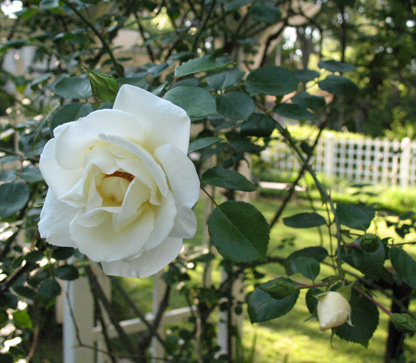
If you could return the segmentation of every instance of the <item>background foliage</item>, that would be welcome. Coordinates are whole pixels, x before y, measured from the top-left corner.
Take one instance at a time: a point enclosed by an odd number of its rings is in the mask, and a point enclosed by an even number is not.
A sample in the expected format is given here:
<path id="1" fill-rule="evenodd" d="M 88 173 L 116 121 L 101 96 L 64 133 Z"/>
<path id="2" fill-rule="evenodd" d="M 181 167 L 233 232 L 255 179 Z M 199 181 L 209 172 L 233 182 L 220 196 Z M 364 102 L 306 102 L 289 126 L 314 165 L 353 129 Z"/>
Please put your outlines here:
<path id="1" fill-rule="evenodd" d="M 377 206 L 336 202 L 308 163 L 324 128 L 365 132 L 375 135 L 412 136 L 414 131 L 415 9 L 408 1 L 329 0 L 320 2 L 223 0 L 195 1 L 162 1 L 37 0 L 31 1 L 2 1 L 0 60 L 1 163 L 0 184 L 1 252 L 0 311 L 2 361 L 35 359 L 40 335 L 47 329 L 56 299 L 61 293 L 60 280 L 74 280 L 85 274 L 94 288 L 94 298 L 112 315 L 114 307 L 105 303 L 89 261 L 72 249 L 49 246 L 37 233 L 37 224 L 46 187 L 38 168 L 39 155 L 55 127 L 86 115 L 96 109 L 111 107 L 119 86 L 126 83 L 142 87 L 184 108 L 197 129 L 189 150 L 200 174 L 203 188 L 215 207 L 208 220 L 210 242 L 206 250 L 190 244 L 163 275 L 167 288 L 159 310 L 160 314 L 172 303 L 173 289 L 190 305 L 195 305 L 195 313 L 185 325 L 173 327 L 166 336 L 160 338 L 157 323 L 138 336 L 134 345 L 122 334 L 116 347 L 108 340 L 108 358 L 114 362 L 125 352 L 139 361 L 147 361 L 151 339 L 157 336 L 164 348 L 164 360 L 211 362 L 218 361 L 241 361 L 241 341 L 232 316 L 247 313 L 254 324 L 286 316 L 297 305 L 306 306 L 313 317 L 316 306 L 314 295 L 326 290 L 347 289 L 351 297 L 353 327 L 344 325 L 332 332 L 341 339 L 367 346 L 379 323 L 379 314 L 395 315 L 389 327 L 386 361 L 405 361 L 404 336 L 415 332 L 414 314 L 408 308 L 415 287 L 416 263 L 409 252 L 407 237 L 415 232 L 414 211 L 388 212 Z M 257 187 L 240 173 L 241 168 L 268 146 L 275 129 L 304 164 L 291 188 L 280 199 L 270 223 L 254 205 L 241 200 L 241 192 L 253 192 Z M 306 172 L 325 210 L 299 211 L 283 219 L 285 227 L 305 230 L 319 228 L 322 239 L 284 255 L 279 248 L 268 248 L 270 231 L 280 219 L 295 188 Z M 319 130 L 313 143 L 302 142 L 281 123 L 284 118 L 317 125 Z M 226 313 L 228 324 L 227 350 L 220 355 L 216 334 L 217 310 Z M 126 30 L 137 31 L 137 42 L 131 52 L 117 46 L 117 36 Z M 112 287 L 138 317 L 143 313 L 116 278 Z M 226 272 L 223 279 L 210 284 L 200 276 L 213 266 Z M 382 219 L 405 241 L 380 234 L 373 222 Z M 30 49 L 28 65 L 20 69 L 7 68 L 11 58 L 17 60 Z M 245 293 L 241 298 L 232 291 L 238 281 L 245 281 Z M 373 296 L 374 290 L 384 295 L 383 305 Z M 11 4 L 18 8 L 13 16 L 6 15 Z M 98 320 L 101 305 L 96 303 Z"/>

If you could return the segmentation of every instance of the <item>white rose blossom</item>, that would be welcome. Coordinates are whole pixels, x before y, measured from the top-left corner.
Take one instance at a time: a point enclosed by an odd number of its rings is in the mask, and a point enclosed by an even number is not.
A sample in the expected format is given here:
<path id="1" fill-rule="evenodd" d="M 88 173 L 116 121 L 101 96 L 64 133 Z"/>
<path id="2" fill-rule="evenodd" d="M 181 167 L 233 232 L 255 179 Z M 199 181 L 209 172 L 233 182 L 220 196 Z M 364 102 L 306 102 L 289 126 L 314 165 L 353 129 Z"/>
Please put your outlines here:
<path id="1" fill-rule="evenodd" d="M 344 296 L 337 292 L 331 291 L 318 297 L 317 313 L 320 326 L 320 332 L 343 325 L 347 321 L 351 326 L 350 313 L 351 309 L 350 305 L 348 301 Z"/>
<path id="2" fill-rule="evenodd" d="M 41 156 L 39 167 L 49 188 L 40 218 L 39 227 L 40 236 L 55 246 L 74 247 L 94 261 L 101 263 L 106 274 L 130 277 L 145 277 L 156 273 L 176 258 L 181 250 L 183 238 L 191 238 L 196 232 L 196 218 L 192 209 L 199 198 L 199 180 L 193 164 L 187 156 L 190 133 L 190 120 L 185 111 L 170 102 L 134 86 L 124 85 L 119 90 L 113 109 L 98 110 L 79 120 L 63 124 L 54 129 L 54 138 L 47 143 Z"/>

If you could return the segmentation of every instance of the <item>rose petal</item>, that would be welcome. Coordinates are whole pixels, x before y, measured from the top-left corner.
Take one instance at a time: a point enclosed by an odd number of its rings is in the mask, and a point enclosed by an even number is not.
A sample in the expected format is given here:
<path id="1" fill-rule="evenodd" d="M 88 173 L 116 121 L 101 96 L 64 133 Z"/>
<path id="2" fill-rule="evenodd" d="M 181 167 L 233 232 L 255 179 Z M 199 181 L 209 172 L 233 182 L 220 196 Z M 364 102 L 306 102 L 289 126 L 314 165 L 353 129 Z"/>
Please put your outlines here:
<path id="1" fill-rule="evenodd" d="M 130 218 L 137 213 L 138 209 L 148 200 L 150 196 L 150 192 L 148 188 L 139 180 L 135 178 L 130 184 L 124 199 L 119 213 L 116 220 L 117 222 L 121 222 Z"/>
<path id="2" fill-rule="evenodd" d="M 147 250 L 151 250 L 159 245 L 169 236 L 174 225 L 175 217 L 177 213 L 174 198 L 171 192 L 168 192 L 167 196 L 164 199 L 160 207 L 153 207 L 155 214 L 155 221 L 153 230 L 146 243 L 145 248 Z"/>
<path id="3" fill-rule="evenodd" d="M 199 191 L 200 183 L 194 166 L 191 160 L 176 147 L 172 145 L 164 145 L 155 150 L 155 158 L 159 161 L 163 168 L 169 181 L 175 199 L 177 210 L 177 214 L 174 227 L 170 235 L 171 237 L 186 238 L 191 238 L 195 234 L 197 225 L 197 220 L 191 208 L 195 205 L 199 198 Z"/>
<path id="4" fill-rule="evenodd" d="M 126 149 L 130 151 L 136 155 L 144 164 L 150 172 L 159 188 L 162 195 L 166 196 L 168 190 L 168 186 L 165 174 L 162 168 L 155 161 L 150 153 L 145 149 L 141 146 L 134 143 L 126 138 L 114 135 L 100 134 L 100 138 L 104 141 L 108 142 L 112 144 L 117 145 Z"/>
<path id="5" fill-rule="evenodd" d="M 83 218 L 79 216 L 70 223 L 70 232 L 73 240 L 81 252 L 88 256 L 92 260 L 98 262 L 104 261 L 108 262 L 127 258 L 138 254 L 143 248 L 153 229 L 154 221 L 154 213 L 150 206 L 144 206 L 143 211 L 138 219 L 127 227 L 116 232 L 113 227 L 113 213 L 106 212 L 103 219 L 103 222 L 95 227 L 86 227 L 77 222 Z"/>
<path id="6" fill-rule="evenodd" d="M 78 121 L 71 122 L 61 125 L 57 133 L 55 133 L 56 146 L 56 150 L 55 154 L 57 163 L 66 169 L 75 169 L 84 167 L 84 161 L 91 148 L 102 143 L 99 137 L 99 133 L 105 133 L 128 137 L 141 145 L 145 136 L 145 132 L 144 128 L 139 121 L 130 114 L 119 110 L 107 109 L 94 111 L 84 118 L 82 118 Z"/>
<path id="7" fill-rule="evenodd" d="M 65 203 L 58 200 L 51 189 L 49 189 L 40 216 L 40 221 L 38 225 L 40 236 L 46 239 L 48 243 L 63 247 L 75 247 L 75 243 L 72 241 L 69 228 L 69 225 L 80 211 L 80 210 L 70 206 Z"/>
<path id="8" fill-rule="evenodd" d="M 186 154 L 189 145 L 190 127 L 190 119 L 184 110 L 170 102 L 140 88 L 129 85 L 123 85 L 120 89 L 114 103 L 113 109 L 123 110 L 133 115 L 144 124 L 146 124 L 147 132 L 147 137 L 143 146 L 152 153 L 157 147 L 166 144 L 172 144 L 176 146 Z"/>
<path id="9" fill-rule="evenodd" d="M 182 248 L 182 239 L 169 238 L 160 245 L 155 248 L 145 252 L 138 258 L 131 262 L 117 261 L 101 263 L 106 275 L 113 275 L 127 277 L 144 278 L 152 275 L 160 271 L 177 257 Z"/>
<path id="10" fill-rule="evenodd" d="M 54 195 L 58 197 L 68 192 L 81 177 L 83 169 L 69 170 L 65 170 L 56 162 L 55 153 L 55 139 L 51 139 L 46 144 L 40 158 L 39 167 L 43 177 L 48 185 L 53 191 Z"/>

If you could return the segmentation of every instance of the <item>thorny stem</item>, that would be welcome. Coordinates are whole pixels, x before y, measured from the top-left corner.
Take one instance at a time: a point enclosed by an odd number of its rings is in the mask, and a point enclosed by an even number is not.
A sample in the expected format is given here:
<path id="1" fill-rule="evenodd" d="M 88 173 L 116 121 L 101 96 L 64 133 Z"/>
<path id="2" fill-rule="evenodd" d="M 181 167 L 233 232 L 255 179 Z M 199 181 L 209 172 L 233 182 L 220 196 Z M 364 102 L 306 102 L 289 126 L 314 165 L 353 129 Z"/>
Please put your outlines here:
<path id="1" fill-rule="evenodd" d="M 388 315 L 391 316 L 392 314 L 389 310 L 380 303 L 367 294 L 362 290 L 353 285 L 352 287 L 362 295 L 367 298 L 367 299 L 373 303 Z"/>

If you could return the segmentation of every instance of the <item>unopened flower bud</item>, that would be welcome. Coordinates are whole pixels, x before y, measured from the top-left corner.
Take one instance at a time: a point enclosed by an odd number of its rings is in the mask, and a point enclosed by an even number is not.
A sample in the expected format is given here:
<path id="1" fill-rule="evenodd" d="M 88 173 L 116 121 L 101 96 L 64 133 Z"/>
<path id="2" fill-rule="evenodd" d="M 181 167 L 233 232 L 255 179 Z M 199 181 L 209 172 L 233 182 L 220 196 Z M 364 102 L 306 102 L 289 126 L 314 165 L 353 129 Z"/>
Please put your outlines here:
<path id="1" fill-rule="evenodd" d="M 350 315 L 351 308 L 348 300 L 344 296 L 337 292 L 331 291 L 327 293 L 318 297 L 317 313 L 320 326 L 320 331 L 322 331 L 337 327 L 342 325 L 348 321 L 351 326 Z"/>
<path id="2" fill-rule="evenodd" d="M 360 244 L 360 245 L 365 251 L 370 252 L 374 252 L 378 250 L 380 243 L 380 239 L 379 237 L 375 235 L 370 233 L 366 233 L 365 235 L 361 237 Z"/>
<path id="3" fill-rule="evenodd" d="M 113 103 L 116 97 L 117 93 L 119 89 L 119 84 L 117 80 L 113 77 L 109 75 L 95 72 L 86 68 L 93 93 L 97 97 L 103 101 L 109 101 Z"/>
<path id="4" fill-rule="evenodd" d="M 259 287 L 265 291 L 274 298 L 277 299 L 281 299 L 295 292 L 295 285 L 289 281 L 281 280 L 282 279 L 278 279 L 271 281 Z"/>
<path id="5" fill-rule="evenodd" d="M 390 316 L 390 318 L 397 330 L 403 333 L 416 332 L 416 328 L 415 321 L 409 314 L 403 313 L 395 313 Z"/>

